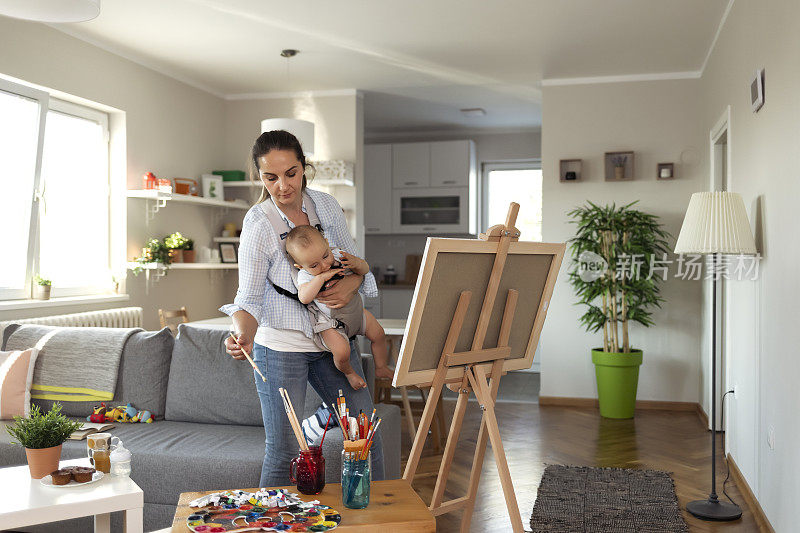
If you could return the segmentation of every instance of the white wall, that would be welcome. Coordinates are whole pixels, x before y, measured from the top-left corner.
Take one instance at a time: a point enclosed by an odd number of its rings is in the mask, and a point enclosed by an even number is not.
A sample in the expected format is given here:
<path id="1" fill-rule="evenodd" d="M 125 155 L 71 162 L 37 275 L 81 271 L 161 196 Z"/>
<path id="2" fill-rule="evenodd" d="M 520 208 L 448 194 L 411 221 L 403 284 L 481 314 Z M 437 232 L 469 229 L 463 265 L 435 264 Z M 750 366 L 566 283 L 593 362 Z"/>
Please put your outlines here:
<path id="1" fill-rule="evenodd" d="M 766 0 L 759 2 L 735 1 L 701 80 L 701 106 L 699 118 L 702 131 L 708 132 L 727 105 L 732 106 L 729 145 L 731 152 L 731 190 L 742 194 L 762 259 L 758 281 L 733 283 L 730 304 L 731 322 L 727 325 L 731 335 L 727 386 L 736 388 L 735 397 L 730 401 L 728 447 L 776 531 L 797 530 L 795 513 L 800 493 L 800 458 L 795 445 L 800 439 L 800 425 L 797 418 L 800 405 L 796 382 L 800 372 L 797 347 L 800 343 L 800 329 L 797 325 L 797 301 L 800 290 L 798 271 L 800 248 L 797 243 L 797 201 L 800 196 L 800 153 L 797 142 L 800 119 L 800 72 L 797 62 L 797 52 L 800 48 L 800 3 L 786 0 Z M 751 112 L 749 97 L 749 85 L 756 69 L 764 67 L 765 71 L 765 104 L 757 114 Z M 767 432 L 772 426 L 775 432 L 775 450 L 767 447 Z"/>
<path id="2" fill-rule="evenodd" d="M 220 166 L 223 160 L 224 101 L 218 98 L 43 25 L 0 17 L 0 73 L 31 83 L 118 109 L 114 119 L 124 119 L 126 126 L 127 169 L 121 169 L 129 188 L 141 188 L 141 175 L 149 170 L 162 177 L 190 177 L 195 178 Z M 123 304 L 87 305 L 0 312 L 0 320 L 74 312 L 127 305 L 143 306 L 145 313 L 145 327 L 154 328 L 158 326 L 157 309 L 161 307 L 172 309 L 186 305 L 193 320 L 215 316 L 217 306 L 230 300 L 235 290 L 235 275 L 231 274 L 212 285 L 207 272 L 173 271 L 146 296 L 143 275 L 136 278 L 129 274 L 127 286 L 132 300 Z M 149 236 L 161 237 L 176 230 L 195 238 L 197 245 L 208 244 L 212 235 L 218 234 L 220 228 L 213 227 L 210 210 L 183 206 L 169 206 L 147 227 L 144 222 L 144 203 L 140 200 L 128 200 L 127 259 L 134 257 Z"/>
<path id="3" fill-rule="evenodd" d="M 701 163 L 706 138 L 696 122 L 702 110 L 698 100 L 699 80 L 545 87 L 543 94 L 542 158 L 543 170 L 543 237 L 546 242 L 565 242 L 575 234 L 575 227 L 568 222 L 567 212 L 589 201 L 602 205 L 614 203 L 618 205 L 638 200 L 637 208 L 659 216 L 666 229 L 676 238 L 691 193 L 704 187 L 704 169 Z M 699 282 L 670 279 L 662 285 L 662 295 L 666 300 L 663 309 L 654 311 L 655 326 L 648 329 L 634 324 L 630 333 L 633 346 L 644 350 L 644 362 L 640 370 L 638 400 L 698 402 L 700 389 L 699 364 L 700 312 Z M 596 398 L 596 384 L 590 350 L 602 344 L 602 334 L 586 333 L 578 321 L 585 309 L 574 304 L 577 300 L 565 274 L 572 263 L 565 257 L 545 324 L 541 341 L 542 396 Z M 604 182 L 604 152 L 630 150 L 635 152 L 635 182 Z M 583 158 L 583 182 L 559 183 L 559 159 Z M 675 162 L 677 179 L 668 181 L 656 181 L 656 165 L 660 162 Z"/>

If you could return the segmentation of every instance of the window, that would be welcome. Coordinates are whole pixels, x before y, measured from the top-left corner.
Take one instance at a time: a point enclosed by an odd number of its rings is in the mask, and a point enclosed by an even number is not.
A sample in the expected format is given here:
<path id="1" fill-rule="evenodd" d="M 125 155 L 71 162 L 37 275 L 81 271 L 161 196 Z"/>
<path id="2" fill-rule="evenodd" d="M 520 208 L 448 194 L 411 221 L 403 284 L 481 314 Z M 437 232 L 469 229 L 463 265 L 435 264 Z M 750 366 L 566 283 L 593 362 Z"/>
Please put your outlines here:
<path id="1" fill-rule="evenodd" d="M 537 161 L 520 162 L 484 163 L 483 167 L 481 189 L 481 220 L 483 228 L 504 222 L 511 202 L 521 204 L 516 226 L 521 232 L 520 240 L 542 241 L 542 178 L 541 163 Z"/>
<path id="2" fill-rule="evenodd" d="M 0 148 L 4 164 L 0 172 L 0 225 L 5 259 L 0 264 L 0 300 L 29 298 L 33 278 L 38 275 L 52 280 L 52 296 L 73 296 L 102 293 L 109 287 L 111 281 L 109 228 L 110 222 L 108 115 L 86 107 L 53 99 L 46 93 L 0 79 Z"/>

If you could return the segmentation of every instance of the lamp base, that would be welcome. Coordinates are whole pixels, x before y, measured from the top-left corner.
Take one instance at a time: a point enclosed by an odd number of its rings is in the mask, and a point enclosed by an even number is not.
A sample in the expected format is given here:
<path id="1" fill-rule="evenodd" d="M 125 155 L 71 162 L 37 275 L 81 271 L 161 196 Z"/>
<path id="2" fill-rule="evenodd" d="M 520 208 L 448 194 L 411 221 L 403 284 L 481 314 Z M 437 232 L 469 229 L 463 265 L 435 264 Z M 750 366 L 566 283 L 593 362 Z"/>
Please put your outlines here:
<path id="1" fill-rule="evenodd" d="M 705 500 L 700 500 L 689 502 L 686 506 L 686 510 L 694 516 L 703 520 L 716 521 L 728 521 L 740 519 L 742 515 L 742 510 L 736 505 L 730 503 L 709 499 Z"/>

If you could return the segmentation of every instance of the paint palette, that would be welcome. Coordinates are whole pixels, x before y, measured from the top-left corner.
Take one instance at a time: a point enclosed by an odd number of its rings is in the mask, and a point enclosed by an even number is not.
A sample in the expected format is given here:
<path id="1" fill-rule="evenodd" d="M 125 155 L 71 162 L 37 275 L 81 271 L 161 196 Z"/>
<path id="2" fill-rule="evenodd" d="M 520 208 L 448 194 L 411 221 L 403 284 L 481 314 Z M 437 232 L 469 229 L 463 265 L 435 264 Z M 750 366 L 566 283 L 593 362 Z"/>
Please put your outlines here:
<path id="1" fill-rule="evenodd" d="M 265 499 L 256 494 L 235 491 L 231 493 L 218 493 L 193 502 L 191 507 L 198 507 L 187 519 L 188 530 L 198 533 L 213 533 L 259 531 L 312 532 L 329 531 L 335 529 L 341 521 L 341 516 L 338 511 L 316 501 L 304 502 L 295 495 L 284 493 L 283 499 L 279 493 L 277 502 L 274 494 Z"/>

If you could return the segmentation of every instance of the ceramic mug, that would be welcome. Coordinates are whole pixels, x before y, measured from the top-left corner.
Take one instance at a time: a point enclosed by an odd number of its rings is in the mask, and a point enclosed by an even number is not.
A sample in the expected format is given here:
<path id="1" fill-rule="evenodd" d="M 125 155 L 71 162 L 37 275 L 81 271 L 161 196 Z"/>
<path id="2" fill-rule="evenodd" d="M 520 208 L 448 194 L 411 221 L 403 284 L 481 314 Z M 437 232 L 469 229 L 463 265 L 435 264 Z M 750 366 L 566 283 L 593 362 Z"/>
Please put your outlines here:
<path id="1" fill-rule="evenodd" d="M 92 450 L 95 449 L 105 450 L 109 452 L 115 449 L 120 444 L 120 439 L 108 433 L 94 433 L 87 436 L 87 454 L 92 464 Z"/>
<path id="2" fill-rule="evenodd" d="M 201 246 L 198 252 L 199 258 L 199 262 L 204 263 L 211 262 L 211 248 L 205 246 Z"/>

